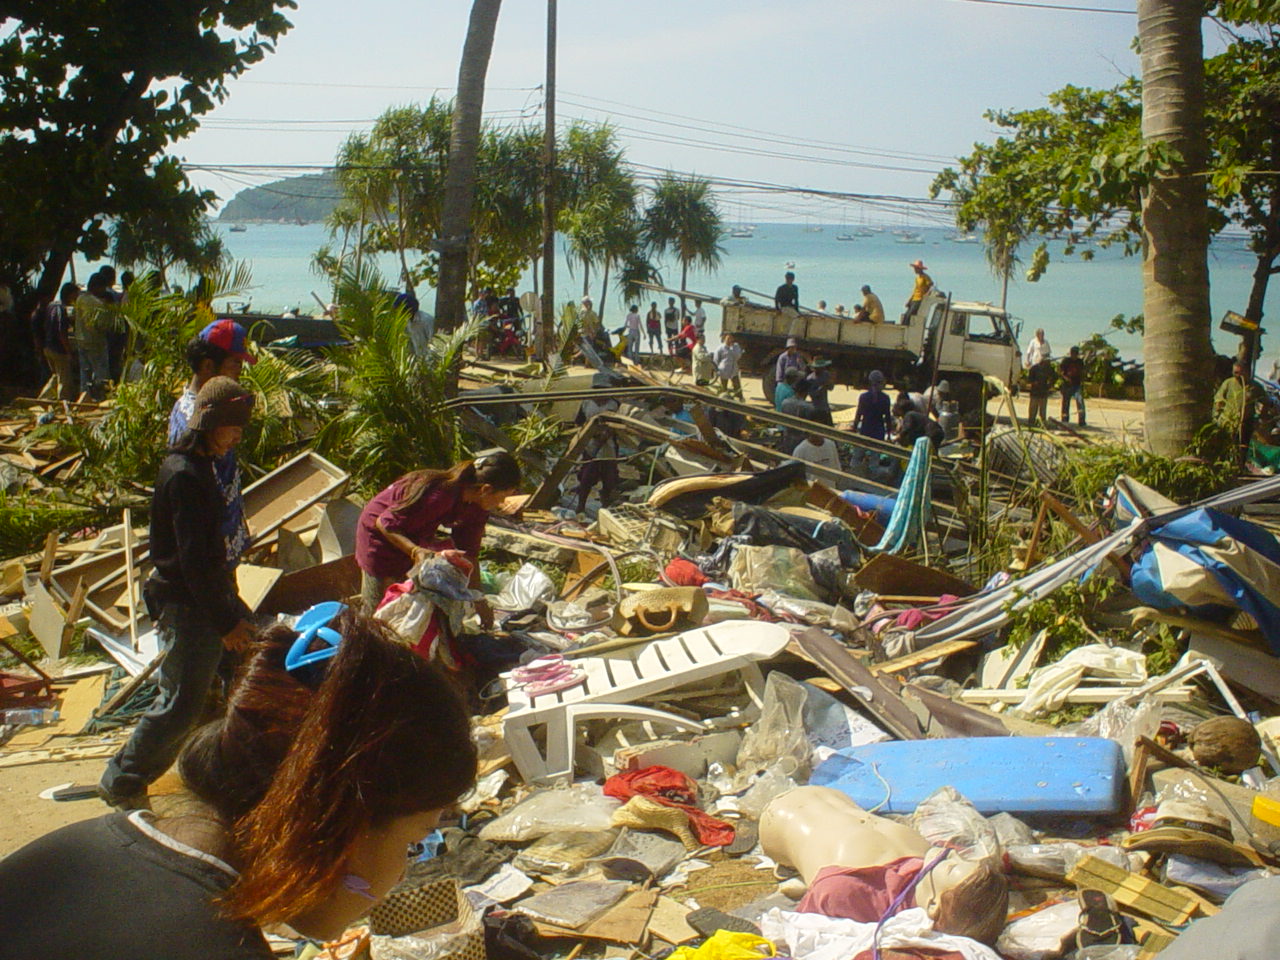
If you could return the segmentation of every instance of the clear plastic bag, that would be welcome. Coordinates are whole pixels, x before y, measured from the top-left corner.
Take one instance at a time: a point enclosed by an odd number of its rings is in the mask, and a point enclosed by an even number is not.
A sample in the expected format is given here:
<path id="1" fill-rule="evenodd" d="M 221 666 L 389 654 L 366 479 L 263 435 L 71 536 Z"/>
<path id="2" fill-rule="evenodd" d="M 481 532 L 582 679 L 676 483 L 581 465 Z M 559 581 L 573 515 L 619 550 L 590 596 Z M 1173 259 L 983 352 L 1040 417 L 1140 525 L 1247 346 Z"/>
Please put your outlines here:
<path id="1" fill-rule="evenodd" d="M 787 613 L 815 626 L 833 629 L 843 633 L 852 633 L 859 624 L 850 611 L 841 606 L 834 606 L 814 600 L 806 600 L 781 594 L 774 590 L 770 589 L 765 591 L 757 598 L 762 605 L 773 611 Z"/>
<path id="2" fill-rule="evenodd" d="M 1132 871 L 1140 859 L 1115 846 L 1085 846 L 1072 842 L 1050 843 L 1014 844 L 1005 848 L 1005 861 L 1010 869 L 1025 875 L 1054 880 L 1063 880 L 1085 856 L 1093 856 L 1127 871 Z"/>
<path id="3" fill-rule="evenodd" d="M 558 831 L 543 836 L 518 854 L 511 863 L 514 867 L 527 873 L 542 875 L 565 875 L 577 873 L 588 861 L 610 849 L 616 838 L 617 830 L 610 830 L 597 833 Z"/>
<path id="4" fill-rule="evenodd" d="M 798 785 L 794 779 L 778 770 L 772 768 L 764 771 L 743 795 L 737 799 L 737 807 L 743 816 L 757 821 L 764 809 L 774 798 L 793 789 Z"/>
<path id="5" fill-rule="evenodd" d="M 556 588 L 549 576 L 532 563 L 525 563 L 503 587 L 501 591 L 494 599 L 492 605 L 498 609 L 517 612 L 536 608 L 540 601 L 547 602 L 556 596 Z"/>
<path id="6" fill-rule="evenodd" d="M 479 834 L 482 839 L 492 842 L 527 842 L 557 831 L 597 832 L 610 830 L 613 814 L 621 805 L 620 801 L 604 795 L 600 786 L 590 782 L 537 792 L 501 816 L 485 825 Z"/>
<path id="7" fill-rule="evenodd" d="M 786 547 L 739 545 L 734 551 L 729 570 L 732 586 L 745 592 L 756 593 L 770 588 L 796 598 L 813 601 L 820 601 L 820 592 L 810 573 L 806 556 L 800 549 Z"/>
<path id="8" fill-rule="evenodd" d="M 754 774 L 762 770 L 773 770 L 801 781 L 809 775 L 811 748 L 805 732 L 804 719 L 806 696 L 803 685 L 778 671 L 770 673 L 766 682 L 760 718 L 745 731 L 737 757 L 738 776 L 736 789 L 727 792 L 737 792 L 745 788 Z"/>
<path id="9" fill-rule="evenodd" d="M 977 861 L 982 860 L 999 861 L 1002 853 L 995 829 L 971 803 L 952 787 L 947 786 L 939 789 L 919 804 L 912 817 L 912 827 L 933 844 L 955 849 L 962 859 Z"/>
<path id="10" fill-rule="evenodd" d="M 1078 929 L 1080 908 L 1075 899 L 1051 905 L 1015 921 L 1007 926 L 996 943 L 996 950 L 1008 960 L 1044 960 L 1060 956 L 1063 941 Z"/>
<path id="11" fill-rule="evenodd" d="M 1002 812 L 986 818 L 994 830 L 999 844 L 1003 851 L 1014 845 L 1021 844 L 1034 844 L 1036 839 L 1033 831 L 1023 822 L 1007 812 Z"/>
<path id="12" fill-rule="evenodd" d="M 1159 727 L 1161 716 L 1160 704 L 1153 699 L 1149 698 L 1134 704 L 1119 700 L 1114 701 L 1081 723 L 1074 732 L 1077 736 L 1110 738 L 1121 746 L 1127 764 L 1132 764 L 1135 741 L 1141 736 L 1154 737 Z"/>

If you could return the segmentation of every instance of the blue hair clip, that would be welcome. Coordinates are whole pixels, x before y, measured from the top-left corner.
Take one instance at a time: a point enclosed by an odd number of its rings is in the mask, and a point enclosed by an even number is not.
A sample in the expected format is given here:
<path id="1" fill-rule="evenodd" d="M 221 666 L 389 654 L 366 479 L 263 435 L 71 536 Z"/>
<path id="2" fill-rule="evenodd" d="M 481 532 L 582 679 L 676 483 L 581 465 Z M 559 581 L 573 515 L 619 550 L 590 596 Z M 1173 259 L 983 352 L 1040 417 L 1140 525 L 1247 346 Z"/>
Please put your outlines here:
<path id="1" fill-rule="evenodd" d="M 298 636 L 287 652 L 284 665 L 287 672 L 308 686 L 318 686 L 324 675 L 324 666 L 336 653 L 342 639 L 341 634 L 330 626 L 331 622 L 347 609 L 345 604 L 334 600 L 314 605 L 300 616 L 295 626 Z"/>

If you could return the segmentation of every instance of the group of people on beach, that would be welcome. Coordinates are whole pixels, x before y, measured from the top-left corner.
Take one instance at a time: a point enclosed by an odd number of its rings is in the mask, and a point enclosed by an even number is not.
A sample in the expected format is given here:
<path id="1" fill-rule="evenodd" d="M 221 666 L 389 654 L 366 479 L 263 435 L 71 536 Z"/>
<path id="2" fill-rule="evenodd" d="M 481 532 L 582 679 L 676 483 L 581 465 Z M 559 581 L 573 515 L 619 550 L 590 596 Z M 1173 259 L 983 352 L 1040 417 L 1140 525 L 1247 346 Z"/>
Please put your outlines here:
<path id="1" fill-rule="evenodd" d="M 118 276 L 114 267 L 105 265 L 91 275 L 83 288 L 77 282 L 65 282 L 56 295 L 40 295 L 26 317 L 20 317 L 8 286 L 0 286 L 0 366 L 6 379 L 35 386 L 54 378 L 58 399 L 71 401 L 85 393 L 92 400 L 104 399 L 109 384 L 123 380 L 128 331 L 119 314 L 128 297 L 135 276 L 127 270 Z"/>
<path id="2" fill-rule="evenodd" d="M 861 301 L 848 308 L 843 304 L 837 304 L 831 315 L 842 319 L 846 318 L 859 322 L 881 324 L 887 322 L 883 302 L 868 284 L 861 286 Z M 934 286 L 924 263 L 918 260 L 910 265 L 914 273 L 914 278 L 912 291 L 905 304 L 902 322 L 906 324 L 918 309 L 922 300 Z M 774 297 L 775 308 L 779 310 L 789 309 L 800 312 L 800 296 L 795 273 L 788 270 L 784 275 L 784 282 L 777 287 Z M 816 301 L 814 311 L 825 314 L 829 308 L 827 302 L 821 299 Z"/>
<path id="3" fill-rule="evenodd" d="M 260 928 L 280 923 L 313 940 L 334 939 L 392 889 L 408 866 L 407 851 L 431 832 L 441 814 L 475 783 L 476 761 L 468 710 L 454 680 L 370 613 L 412 569 L 446 566 L 466 584 L 479 584 L 478 549 L 489 514 L 518 488 L 522 474 L 505 451 L 402 477 L 374 497 L 360 514 L 355 555 L 363 577 L 362 604 L 318 604 L 292 625 L 258 623 L 239 594 L 235 572 L 249 545 L 236 449 L 255 409 L 255 395 L 238 381 L 244 366 L 255 362 L 241 324 L 223 318 L 207 325 L 186 347 L 192 376 L 170 413 L 165 457 L 152 496 L 149 547 L 154 570 L 143 585 L 143 598 L 159 635 L 158 697 L 104 772 L 97 793 L 119 812 L 57 830 L 0 861 L 0 929 L 15 956 L 186 957 L 267 958 L 273 956 Z M 149 789 L 176 762 L 181 786 L 158 816 L 152 813 Z M 225 708 L 211 720 L 206 715 L 215 687 L 225 691 Z M 480 601 L 474 607 L 482 627 L 492 626 L 492 612 Z"/>

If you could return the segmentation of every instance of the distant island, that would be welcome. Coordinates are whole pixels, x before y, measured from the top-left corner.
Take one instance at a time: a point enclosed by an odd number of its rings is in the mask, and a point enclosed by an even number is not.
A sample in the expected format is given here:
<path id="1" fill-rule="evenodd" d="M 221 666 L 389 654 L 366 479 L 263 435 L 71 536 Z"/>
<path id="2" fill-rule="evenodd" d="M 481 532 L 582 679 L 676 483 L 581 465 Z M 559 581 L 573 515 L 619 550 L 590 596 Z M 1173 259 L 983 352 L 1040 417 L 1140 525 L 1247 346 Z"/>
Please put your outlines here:
<path id="1" fill-rule="evenodd" d="M 240 191 L 220 211 L 217 220 L 224 223 L 263 222 L 320 222 L 328 216 L 341 198 L 341 190 L 331 171 L 288 178 Z"/>

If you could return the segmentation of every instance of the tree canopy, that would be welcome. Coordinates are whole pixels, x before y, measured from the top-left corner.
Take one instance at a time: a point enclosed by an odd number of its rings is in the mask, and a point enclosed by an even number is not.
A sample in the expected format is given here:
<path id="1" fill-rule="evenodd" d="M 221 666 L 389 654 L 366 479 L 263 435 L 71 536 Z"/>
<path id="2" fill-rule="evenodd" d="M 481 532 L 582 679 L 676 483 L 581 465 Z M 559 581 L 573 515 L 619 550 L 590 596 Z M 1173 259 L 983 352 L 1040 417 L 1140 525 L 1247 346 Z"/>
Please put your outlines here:
<path id="1" fill-rule="evenodd" d="M 934 179 L 932 194 L 949 194 L 956 203 L 957 222 L 966 230 L 984 228 L 989 250 L 1005 237 L 1014 249 L 1025 241 L 1037 241 L 1025 276 L 1035 282 L 1049 266 L 1056 239 L 1063 255 L 1092 259 L 1095 248 L 1117 246 L 1130 255 L 1142 249 L 1142 198 L 1152 178 L 1170 172 L 1179 156 L 1160 143 L 1143 143 L 1141 133 L 1141 81 L 1131 76 L 1113 88 L 1100 90 L 1069 86 L 1048 95 L 1046 106 L 1021 110 L 989 110 L 984 116 L 1003 132 L 992 144 L 975 144 L 973 152 Z M 1241 25 L 1224 52 L 1205 61 L 1206 109 L 1210 230 L 1215 234 L 1228 227 L 1248 232 L 1258 263 L 1246 315 L 1260 320 L 1267 284 L 1280 254 L 1280 110 L 1280 34 L 1264 25 Z M 1259 3 L 1223 5 L 1234 8 L 1272 6 Z"/>
<path id="2" fill-rule="evenodd" d="M 0 180 L 0 274 L 23 291 L 35 284 L 44 294 L 55 290 L 74 251 L 96 259 L 108 250 L 107 222 L 160 205 L 183 207 L 191 216 L 205 211 L 214 197 L 191 186 L 176 160 L 163 154 L 169 145 L 195 131 L 199 117 L 226 97 L 226 83 L 263 59 L 291 26 L 282 11 L 296 7 L 294 0 L 181 0 L 160 4 L 145 0 L 118 0 L 110 5 L 93 0 L 8 0 L 4 14 L 9 31 L 0 42 L 0 167 L 6 172 Z"/>

